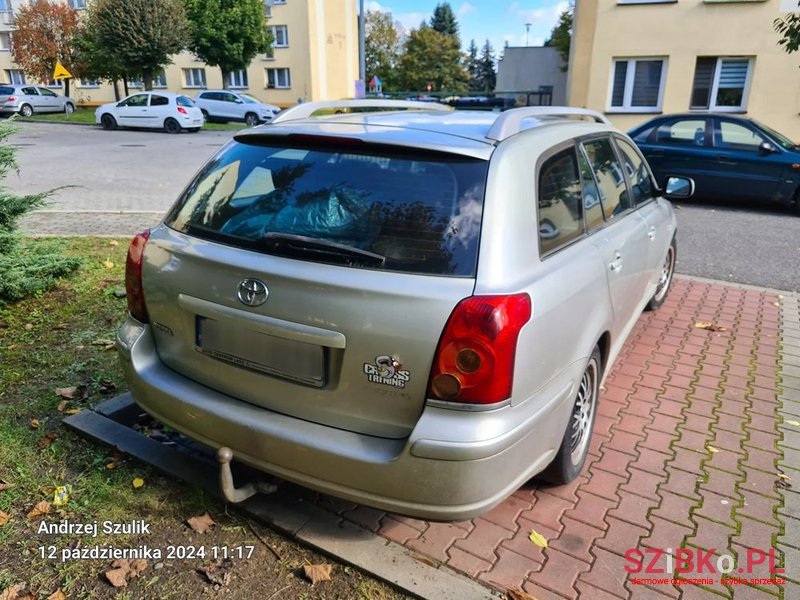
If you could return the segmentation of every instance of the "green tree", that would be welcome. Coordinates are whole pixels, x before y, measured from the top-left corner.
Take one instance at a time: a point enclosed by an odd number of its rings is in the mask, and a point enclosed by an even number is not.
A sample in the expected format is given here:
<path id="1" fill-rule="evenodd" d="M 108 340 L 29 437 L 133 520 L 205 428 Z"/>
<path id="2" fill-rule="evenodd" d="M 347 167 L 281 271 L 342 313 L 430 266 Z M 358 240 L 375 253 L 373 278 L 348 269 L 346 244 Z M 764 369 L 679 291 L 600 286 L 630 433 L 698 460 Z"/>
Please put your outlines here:
<path id="1" fill-rule="evenodd" d="M 34 2 L 21 4 L 15 11 L 15 30 L 13 34 L 12 57 L 25 73 L 43 82 L 51 80 L 57 60 L 61 62 L 71 73 L 77 69 L 74 39 L 80 34 L 81 26 L 77 10 L 62 2 L 50 2 L 46 0 L 34 0 Z M 65 79 L 65 94 L 69 96 L 69 79 Z"/>
<path id="2" fill-rule="evenodd" d="M 481 54 L 478 60 L 476 81 L 479 91 L 488 92 L 494 91 L 496 84 L 495 60 L 493 47 L 487 39 L 481 50 Z"/>
<path id="3" fill-rule="evenodd" d="M 430 27 L 437 32 L 459 38 L 459 26 L 455 15 L 449 3 L 445 2 L 436 4 L 430 23 Z"/>
<path id="4" fill-rule="evenodd" d="M 368 82 L 375 74 L 381 78 L 384 90 L 392 90 L 397 89 L 398 79 L 398 68 L 403 50 L 404 31 L 399 23 L 394 22 L 391 13 L 370 10 L 366 12 L 365 25 L 365 45 L 366 77 Z"/>
<path id="5" fill-rule="evenodd" d="M 93 79 L 110 81 L 114 86 L 116 100 L 120 99 L 117 82 L 121 80 L 126 80 L 129 76 L 126 67 L 115 53 L 104 47 L 100 41 L 92 14 L 85 20 L 85 26 L 82 32 L 75 40 L 75 44 L 77 56 L 77 71 L 81 76 Z"/>
<path id="6" fill-rule="evenodd" d="M 469 76 L 463 65 L 463 58 L 458 40 L 453 36 L 440 33 L 427 25 L 411 31 L 406 42 L 404 53 L 400 62 L 400 82 L 406 90 L 425 91 L 430 86 L 431 90 L 461 92 L 466 91 L 469 80 Z"/>
<path id="7" fill-rule="evenodd" d="M 574 3 L 571 3 L 569 8 L 561 13 L 558 21 L 552 30 L 549 37 L 544 43 L 545 46 L 550 46 L 556 48 L 561 56 L 563 63 L 561 70 L 566 72 L 568 68 L 574 13 Z"/>
<path id="8" fill-rule="evenodd" d="M 796 52 L 800 47 L 800 13 L 789 13 L 782 17 L 774 20 L 773 25 L 776 32 L 781 36 L 778 43 L 789 54 Z"/>
<path id="9" fill-rule="evenodd" d="M 23 242 L 17 231 L 17 221 L 23 215 L 44 205 L 51 192 L 22 196 L 17 196 L 4 187 L 0 187 L 0 305 L 19 300 L 31 295 L 44 291 L 53 285 L 58 277 L 68 274 L 79 266 L 80 262 L 77 258 L 60 256 L 57 243 L 39 242 Z M 6 120 L 0 124 L 0 180 L 11 172 L 16 172 L 15 148 L 8 143 L 8 138 L 19 129 L 12 123 Z"/>
<path id="10" fill-rule="evenodd" d="M 481 87 L 478 76 L 479 71 L 478 48 L 474 39 L 472 39 L 468 48 L 466 60 L 466 67 L 469 77 L 469 91 L 479 91 Z"/>
<path id="11" fill-rule="evenodd" d="M 119 63 L 130 75 L 141 76 L 146 90 L 152 90 L 154 74 L 171 62 L 170 57 L 186 48 L 189 41 L 189 29 L 182 0 L 95 0 L 89 3 L 87 19 L 96 36 L 95 40 L 99 48 L 118 59 Z"/>
<path id="12" fill-rule="evenodd" d="M 189 22 L 191 38 L 189 49 L 209 66 L 218 66 L 222 72 L 223 86 L 229 87 L 229 72 L 245 69 L 256 55 L 267 52 L 272 42 L 271 34 L 268 32 L 263 0 L 183 0 Z"/>

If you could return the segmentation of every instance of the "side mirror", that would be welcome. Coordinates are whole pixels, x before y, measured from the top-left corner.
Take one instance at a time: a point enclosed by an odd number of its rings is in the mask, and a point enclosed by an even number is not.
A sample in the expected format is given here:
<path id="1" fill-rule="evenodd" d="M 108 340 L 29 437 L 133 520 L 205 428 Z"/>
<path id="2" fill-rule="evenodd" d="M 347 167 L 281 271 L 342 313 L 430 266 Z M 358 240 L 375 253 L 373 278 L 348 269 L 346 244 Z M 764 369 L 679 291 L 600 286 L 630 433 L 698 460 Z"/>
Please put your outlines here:
<path id="1" fill-rule="evenodd" d="M 117 102 L 116 107 L 123 107 L 127 106 L 124 101 L 122 101 L 118 103 Z"/>
<path id="2" fill-rule="evenodd" d="M 780 152 L 773 144 L 769 142 L 762 142 L 759 146 L 759 154 L 768 154 Z"/>
<path id="3" fill-rule="evenodd" d="M 672 176 L 667 179 L 665 187 L 665 191 L 664 195 L 668 198 L 673 199 L 678 199 L 689 198 L 694 194 L 695 188 L 695 184 L 693 180 L 689 178 Z"/>

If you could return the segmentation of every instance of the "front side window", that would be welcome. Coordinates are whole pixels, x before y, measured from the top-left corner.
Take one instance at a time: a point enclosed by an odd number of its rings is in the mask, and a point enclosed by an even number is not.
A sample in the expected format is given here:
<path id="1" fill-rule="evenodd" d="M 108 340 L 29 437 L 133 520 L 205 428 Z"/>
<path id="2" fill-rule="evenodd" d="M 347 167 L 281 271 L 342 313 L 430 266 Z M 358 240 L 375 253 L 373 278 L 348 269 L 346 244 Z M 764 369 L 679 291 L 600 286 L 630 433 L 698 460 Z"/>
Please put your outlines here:
<path id="1" fill-rule="evenodd" d="M 666 68 L 664 59 L 618 59 L 613 62 L 611 91 L 609 104 L 612 110 L 639 112 L 656 112 L 660 110 L 662 102 Z"/>
<path id="2" fill-rule="evenodd" d="M 746 109 L 748 90 L 752 67 L 752 58 L 745 58 L 697 57 L 691 99 L 689 108 L 719 111 L 738 111 Z"/>
<path id="3" fill-rule="evenodd" d="M 43 87 L 38 87 L 40 88 L 37 88 L 40 95 L 45 96 L 51 97 L 55 97 L 58 95 L 57 94 L 48 89 Z"/>
<path id="4" fill-rule="evenodd" d="M 228 86 L 231 88 L 248 88 L 248 78 L 246 70 L 242 69 L 243 70 L 233 71 L 228 74 Z"/>
<path id="5" fill-rule="evenodd" d="M 206 87 L 206 76 L 204 68 L 184 68 L 183 71 L 185 86 L 187 88 L 199 88 Z"/>
<path id="6" fill-rule="evenodd" d="M 583 198 L 575 148 L 571 147 L 552 156 L 543 163 L 539 171 L 538 186 L 538 216 L 540 253 L 545 254 L 567 244 L 583 234 Z"/>
<path id="7" fill-rule="evenodd" d="M 583 147 L 596 180 L 604 216 L 608 220 L 630 208 L 623 170 L 619 162 L 609 139 L 600 139 L 584 143 Z"/>
<path id="8" fill-rule="evenodd" d="M 267 82 L 267 87 L 269 88 L 286 89 L 291 87 L 291 83 L 290 72 L 288 68 L 266 68 Z"/>
<path id="9" fill-rule="evenodd" d="M 728 149 L 735 150 L 757 151 L 760 145 L 768 140 L 752 129 L 737 123 L 725 120 L 719 121 L 719 130 L 715 132 L 715 146 Z"/>
<path id="10" fill-rule="evenodd" d="M 639 205 L 656 197 L 656 191 L 649 169 L 637 150 L 629 143 L 625 140 L 620 138 L 615 138 L 616 143 L 620 151 L 620 155 L 623 162 L 623 170 L 627 178 L 633 205 Z"/>
<path id="11" fill-rule="evenodd" d="M 250 250 L 302 260 L 356 267 L 435 275 L 471 277 L 475 275 L 488 161 L 458 156 L 426 155 L 424 151 L 344 153 L 333 150 L 237 143 L 206 165 L 183 194 L 165 221 L 168 226 L 187 234 Z"/>

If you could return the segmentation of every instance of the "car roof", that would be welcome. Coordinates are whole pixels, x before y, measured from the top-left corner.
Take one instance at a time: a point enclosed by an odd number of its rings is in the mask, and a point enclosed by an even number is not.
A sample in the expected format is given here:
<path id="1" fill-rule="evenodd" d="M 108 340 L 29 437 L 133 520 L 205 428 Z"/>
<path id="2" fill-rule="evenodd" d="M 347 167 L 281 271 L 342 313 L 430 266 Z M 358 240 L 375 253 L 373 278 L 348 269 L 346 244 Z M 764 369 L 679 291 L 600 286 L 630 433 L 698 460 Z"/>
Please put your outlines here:
<path id="1" fill-rule="evenodd" d="M 510 119 L 502 116 L 511 112 L 436 109 L 427 111 L 424 107 L 419 110 L 385 110 L 378 112 L 365 111 L 283 120 L 280 116 L 272 123 L 241 132 L 234 138 L 241 142 L 254 141 L 258 138 L 283 137 L 298 135 L 345 138 L 364 141 L 375 144 L 410 147 L 468 155 L 480 158 L 488 158 L 500 140 L 489 137 L 496 134 L 498 123 Z M 544 110 L 539 114 L 529 116 L 521 115 L 517 126 L 512 125 L 511 133 L 515 133 L 557 125 L 566 137 L 577 137 L 600 131 L 610 131 L 615 129 L 606 123 L 592 123 L 548 115 Z M 555 113 L 565 110 L 560 107 L 551 107 Z"/>

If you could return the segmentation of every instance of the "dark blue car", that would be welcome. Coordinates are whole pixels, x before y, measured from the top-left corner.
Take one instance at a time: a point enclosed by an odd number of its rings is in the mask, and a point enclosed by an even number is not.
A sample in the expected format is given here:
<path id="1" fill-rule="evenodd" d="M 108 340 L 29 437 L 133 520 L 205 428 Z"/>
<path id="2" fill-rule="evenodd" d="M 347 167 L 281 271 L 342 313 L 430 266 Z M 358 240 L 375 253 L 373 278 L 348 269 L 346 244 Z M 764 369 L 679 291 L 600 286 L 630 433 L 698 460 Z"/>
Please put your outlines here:
<path id="1" fill-rule="evenodd" d="M 651 120 L 631 130 L 629 134 L 639 146 L 652 168 L 657 179 L 662 186 L 669 175 L 691 177 L 696 183 L 695 195 L 700 197 L 772 200 L 793 208 L 800 214 L 800 148 L 783 135 L 749 118 L 720 114 L 689 113 L 663 116 Z"/>

